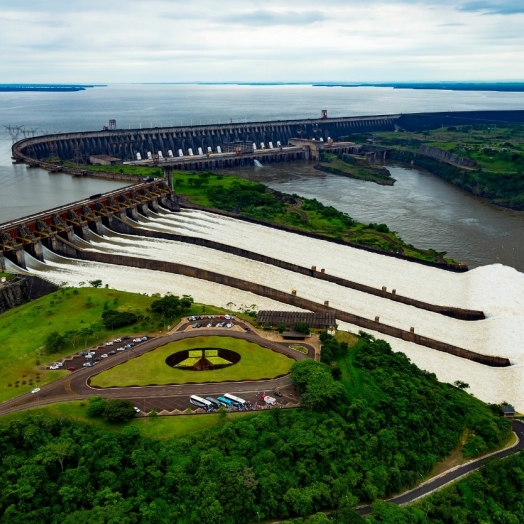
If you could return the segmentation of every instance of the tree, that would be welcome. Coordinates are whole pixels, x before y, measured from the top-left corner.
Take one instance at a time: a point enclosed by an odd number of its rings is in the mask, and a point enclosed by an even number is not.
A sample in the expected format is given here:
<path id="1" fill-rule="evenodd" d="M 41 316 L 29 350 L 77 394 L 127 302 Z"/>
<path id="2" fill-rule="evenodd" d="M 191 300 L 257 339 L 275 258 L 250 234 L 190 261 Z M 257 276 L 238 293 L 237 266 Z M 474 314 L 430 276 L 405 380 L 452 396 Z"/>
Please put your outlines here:
<path id="1" fill-rule="evenodd" d="M 112 329 L 129 325 L 136 323 L 139 319 L 139 317 L 133 313 L 129 312 L 122 312 L 115 310 L 107 310 L 102 313 L 102 321 L 105 327 L 109 329 Z"/>
<path id="2" fill-rule="evenodd" d="M 98 279 L 90 281 L 89 282 L 89 283 L 92 287 L 97 288 L 103 287 L 102 286 L 102 280 Z"/>
<path id="3" fill-rule="evenodd" d="M 345 399 L 345 390 L 343 385 L 339 382 L 335 381 L 332 375 L 330 367 L 322 363 L 309 359 L 295 362 L 291 369 L 291 378 L 296 389 L 302 393 L 302 405 L 312 410 L 319 411 L 333 407 Z"/>
<path id="4" fill-rule="evenodd" d="M 310 332 L 310 328 L 308 323 L 302 322 L 298 322 L 294 325 L 294 329 L 297 333 L 301 333 L 309 336 Z"/>
<path id="5" fill-rule="evenodd" d="M 168 319 L 173 319 L 182 311 L 190 308 L 193 303 L 193 298 L 189 295 L 185 295 L 181 298 L 175 295 L 167 294 L 162 298 L 153 302 L 150 307 L 151 311 Z"/>
<path id="6" fill-rule="evenodd" d="M 102 417 L 109 422 L 123 422 L 131 419 L 135 414 L 134 404 L 127 400 L 119 399 L 106 400 L 102 414 Z"/>
<path id="7" fill-rule="evenodd" d="M 59 334 L 57 331 L 53 331 L 47 336 L 44 344 L 46 349 L 47 353 L 55 353 L 63 349 L 66 344 L 66 340 L 64 336 Z"/>

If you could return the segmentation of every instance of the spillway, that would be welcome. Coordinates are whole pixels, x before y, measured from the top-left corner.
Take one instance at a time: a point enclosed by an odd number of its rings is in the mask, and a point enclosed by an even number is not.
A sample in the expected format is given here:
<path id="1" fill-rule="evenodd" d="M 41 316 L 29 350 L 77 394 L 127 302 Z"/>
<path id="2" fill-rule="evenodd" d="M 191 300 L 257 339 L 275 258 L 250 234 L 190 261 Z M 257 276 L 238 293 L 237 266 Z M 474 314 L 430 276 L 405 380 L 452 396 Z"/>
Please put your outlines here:
<path id="1" fill-rule="evenodd" d="M 471 385 L 471 392 L 487 402 L 509 401 L 524 410 L 524 394 L 520 392 L 519 384 L 524 374 L 524 356 L 521 342 L 524 338 L 524 276 L 513 269 L 498 265 L 482 267 L 461 275 L 275 229 L 201 211 L 185 210 L 177 214 L 162 210 L 146 218 L 139 215 L 137 221 L 125 220 L 138 229 L 138 235 L 122 234 L 103 228 L 102 236 L 93 234 L 90 242 L 75 240 L 77 247 L 88 252 L 103 253 L 178 263 L 235 277 L 289 293 L 295 288 L 298 295 L 320 304 L 327 300 L 332 307 L 371 319 L 377 316 L 386 324 L 406 330 L 413 326 L 417 332 L 434 339 L 487 355 L 497 355 L 511 359 L 515 365 L 508 368 L 496 369 L 378 333 L 377 337 L 387 339 L 394 349 L 405 352 L 419 366 L 437 374 L 440 379 L 451 382 L 461 380 Z M 212 282 L 175 274 L 71 259 L 59 256 L 44 248 L 44 264 L 33 259 L 28 262 L 28 271 L 58 282 L 64 281 L 72 285 L 100 278 L 111 287 L 141 293 L 158 293 L 191 294 L 196 301 L 225 307 L 231 301 L 237 306 L 255 304 L 261 309 L 298 309 L 258 295 Z M 140 231 L 162 231 L 217 241 L 304 266 L 317 265 L 328 273 L 376 287 L 387 286 L 410 297 L 443 305 L 484 310 L 487 318 L 479 321 L 467 322 L 375 296 L 237 255 L 184 242 L 140 236 Z M 342 327 L 356 332 L 362 328 L 341 323 Z"/>

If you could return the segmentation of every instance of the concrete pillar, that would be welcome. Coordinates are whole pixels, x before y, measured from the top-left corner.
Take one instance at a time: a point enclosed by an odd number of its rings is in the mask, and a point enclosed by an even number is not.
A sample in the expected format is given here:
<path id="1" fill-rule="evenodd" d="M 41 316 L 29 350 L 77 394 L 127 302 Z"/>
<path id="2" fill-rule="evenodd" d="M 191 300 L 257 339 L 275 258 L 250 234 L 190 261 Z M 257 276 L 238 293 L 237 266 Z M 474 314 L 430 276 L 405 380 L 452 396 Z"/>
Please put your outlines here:
<path id="1" fill-rule="evenodd" d="M 295 289 L 292 289 L 291 292 L 292 295 L 295 296 L 296 296 L 297 293 Z"/>
<path id="2" fill-rule="evenodd" d="M 155 197 L 153 198 L 147 202 L 149 209 L 151 209 L 153 211 L 158 213 L 159 209 L 158 199 L 159 198 Z"/>
<path id="3" fill-rule="evenodd" d="M 385 292 L 383 293 L 387 292 L 387 287 L 386 286 L 382 286 L 382 292 Z"/>
<path id="4" fill-rule="evenodd" d="M 379 316 L 375 316 L 375 322 L 379 322 Z"/>
<path id="5" fill-rule="evenodd" d="M 167 185 L 170 190 L 173 190 L 173 175 L 172 177 L 173 172 L 173 168 L 170 166 L 164 166 L 164 176 Z"/>
<path id="6" fill-rule="evenodd" d="M 311 266 L 311 270 L 314 271 L 316 271 L 316 266 Z"/>
<path id="7" fill-rule="evenodd" d="M 103 230 L 102 225 L 103 227 L 102 218 L 100 217 L 95 217 L 95 218 L 88 221 L 88 227 L 93 231 L 98 234 L 98 235 L 103 236 Z"/>
<path id="8" fill-rule="evenodd" d="M 324 301 L 324 306 L 328 307 L 329 305 L 329 301 L 327 300 Z"/>
<path id="9" fill-rule="evenodd" d="M 126 212 L 127 216 L 135 221 L 138 221 L 138 212 L 137 205 L 132 205 L 126 208 Z"/>
<path id="10" fill-rule="evenodd" d="M 4 272 L 6 271 L 5 257 L 3 251 L 0 251 L 0 270 Z"/>
<path id="11" fill-rule="evenodd" d="M 44 260 L 42 244 L 41 240 L 34 240 L 28 246 L 28 248 L 29 254 L 38 260 L 43 262 Z"/>
<path id="12" fill-rule="evenodd" d="M 392 295 L 396 295 L 396 289 L 393 289 L 392 291 Z"/>
<path id="13" fill-rule="evenodd" d="M 6 256 L 14 263 L 18 266 L 24 269 L 26 269 L 25 255 L 25 252 L 21 246 L 17 246 L 11 251 L 6 253 Z"/>
<path id="14" fill-rule="evenodd" d="M 139 213 L 147 217 L 149 212 L 148 202 L 142 202 L 141 203 L 137 205 Z"/>
<path id="15" fill-rule="evenodd" d="M 324 268 L 320 268 L 322 269 L 320 270 L 323 275 L 325 273 L 325 269 Z"/>
<path id="16" fill-rule="evenodd" d="M 415 329 L 414 327 L 410 327 L 410 333 L 413 333 L 414 335 Z"/>

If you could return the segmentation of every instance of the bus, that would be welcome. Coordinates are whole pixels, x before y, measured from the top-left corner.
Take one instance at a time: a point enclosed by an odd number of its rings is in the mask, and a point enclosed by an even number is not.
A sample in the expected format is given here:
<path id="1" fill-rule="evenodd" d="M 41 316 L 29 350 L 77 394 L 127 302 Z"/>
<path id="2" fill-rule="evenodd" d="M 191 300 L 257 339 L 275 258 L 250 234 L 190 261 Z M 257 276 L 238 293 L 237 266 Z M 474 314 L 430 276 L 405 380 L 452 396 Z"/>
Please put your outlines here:
<path id="1" fill-rule="evenodd" d="M 235 405 L 240 405 L 238 406 L 245 407 L 247 404 L 247 402 L 243 399 L 235 396 L 228 393 L 227 393 L 223 395 L 225 396 L 224 397 L 232 401 Z"/>
<path id="2" fill-rule="evenodd" d="M 229 408 L 233 407 L 233 403 L 230 399 L 220 396 L 216 398 L 224 407 Z"/>
<path id="3" fill-rule="evenodd" d="M 213 407 L 217 409 L 220 408 L 221 405 L 219 401 L 216 399 L 212 397 L 209 396 L 204 399 L 207 400 L 211 403 Z"/>
<path id="4" fill-rule="evenodd" d="M 191 395 L 190 398 L 190 403 L 200 408 L 206 409 L 211 409 L 213 406 L 211 402 L 205 399 L 195 395 Z"/>

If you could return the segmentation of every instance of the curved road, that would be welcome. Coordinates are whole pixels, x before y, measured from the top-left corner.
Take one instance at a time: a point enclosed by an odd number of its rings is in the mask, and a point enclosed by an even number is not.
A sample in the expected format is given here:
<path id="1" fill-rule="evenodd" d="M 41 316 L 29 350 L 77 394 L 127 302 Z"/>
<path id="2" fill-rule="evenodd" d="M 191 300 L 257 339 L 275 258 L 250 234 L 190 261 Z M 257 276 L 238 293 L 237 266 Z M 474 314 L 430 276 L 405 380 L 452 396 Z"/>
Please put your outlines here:
<path id="1" fill-rule="evenodd" d="M 479 459 L 467 463 L 439 476 L 429 480 L 414 489 L 387 500 L 398 505 L 404 505 L 412 502 L 442 488 L 447 485 L 468 474 L 479 469 L 487 462 L 493 459 L 502 459 L 514 453 L 520 452 L 524 447 L 524 422 L 517 420 L 513 420 L 512 428 L 516 435 L 518 440 L 517 444 L 513 446 Z M 355 508 L 360 515 L 366 515 L 373 512 L 370 506 Z"/>
<path id="2" fill-rule="evenodd" d="M 224 336 L 246 340 L 287 356 L 295 360 L 300 360 L 314 357 L 314 348 L 306 344 L 300 343 L 308 348 L 308 355 L 289 348 L 286 344 L 272 341 L 262 337 L 254 331 L 238 331 L 221 328 L 203 328 L 184 332 L 191 324 L 187 323 L 181 325 L 176 332 L 159 338 L 152 338 L 133 347 L 102 360 L 94 367 L 80 368 L 64 377 L 43 386 L 37 394 L 27 393 L 0 404 L 0 415 L 33 407 L 58 402 L 84 399 L 94 395 L 106 398 L 124 398 L 135 402 L 144 411 L 150 411 L 154 407 L 159 411 L 164 409 L 170 411 L 177 409 L 183 410 L 189 406 L 188 397 L 193 394 L 206 395 L 214 395 L 223 394 L 225 390 L 234 393 L 255 394 L 260 391 L 283 389 L 284 402 L 298 402 L 297 397 L 291 386 L 291 381 L 288 375 L 268 380 L 198 384 L 166 385 L 134 387 L 94 388 L 89 385 L 89 379 L 99 373 L 159 347 L 182 339 L 203 336 Z M 81 356 L 64 361 L 64 367 L 71 365 L 81 366 L 85 359 Z M 103 345 L 103 349 L 98 349 L 97 354 L 106 352 L 107 348 Z M 241 327 L 245 325 L 237 321 L 237 325 Z"/>

